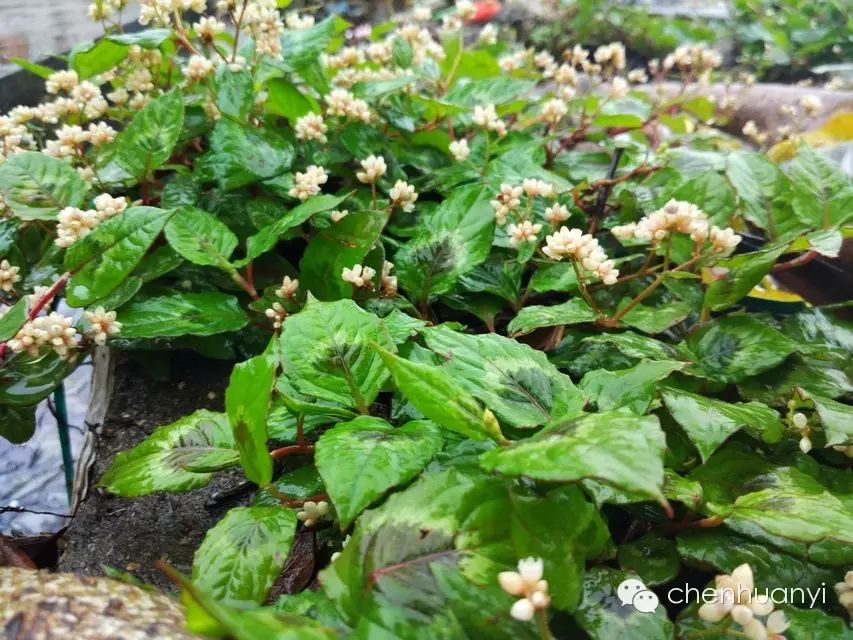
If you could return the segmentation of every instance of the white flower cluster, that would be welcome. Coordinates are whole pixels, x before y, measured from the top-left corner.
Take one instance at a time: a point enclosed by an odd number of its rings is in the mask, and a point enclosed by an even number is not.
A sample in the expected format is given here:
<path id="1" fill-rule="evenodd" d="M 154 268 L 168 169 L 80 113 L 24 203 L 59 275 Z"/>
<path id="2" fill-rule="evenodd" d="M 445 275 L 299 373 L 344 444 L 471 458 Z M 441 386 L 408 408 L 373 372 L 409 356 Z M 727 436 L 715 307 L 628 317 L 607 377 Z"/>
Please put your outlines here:
<path id="1" fill-rule="evenodd" d="M 521 243 L 526 242 L 533 244 L 537 243 L 537 234 L 542 230 L 542 225 L 538 223 L 532 223 L 528 220 L 524 220 L 517 224 L 513 223 L 507 226 L 507 230 L 510 246 L 517 248 Z"/>
<path id="2" fill-rule="evenodd" d="M 290 276 L 283 276 L 282 285 L 275 292 L 278 297 L 285 299 L 294 297 L 299 287 L 299 279 L 291 279 Z"/>
<path id="3" fill-rule="evenodd" d="M 302 140 L 315 140 L 324 144 L 327 142 L 326 131 L 327 133 L 327 126 L 322 118 L 319 114 L 309 113 L 297 119 L 294 129 L 297 139 Z"/>
<path id="4" fill-rule="evenodd" d="M 836 583 L 834 586 L 835 593 L 838 595 L 839 603 L 847 610 L 848 616 L 853 617 L 853 570 L 851 570 L 846 572 L 844 581 Z"/>
<path id="5" fill-rule="evenodd" d="M 281 328 L 288 314 L 281 303 L 277 302 L 273 302 L 271 306 L 264 311 L 266 317 L 273 321 L 273 327 L 277 330 Z"/>
<path id="6" fill-rule="evenodd" d="M 560 260 L 567 257 L 573 260 L 591 274 L 600 279 L 606 285 L 612 285 L 616 283 L 619 273 L 613 260 L 608 258 L 604 250 L 600 247 L 597 239 L 577 228 L 570 229 L 564 226 L 553 234 L 546 236 L 546 244 L 543 248 L 543 253 L 553 259 Z"/>
<path id="7" fill-rule="evenodd" d="M 528 558 L 518 561 L 517 571 L 505 571 L 499 573 L 498 580 L 502 589 L 510 595 L 521 597 L 513 605 L 510 611 L 512 617 L 521 621 L 530 621 L 538 610 L 546 609 L 550 603 L 550 597 L 548 593 L 548 583 L 543 578 L 544 565 L 542 559 L 536 558 Z"/>
<path id="8" fill-rule="evenodd" d="M 34 357 L 38 356 L 41 347 L 48 346 L 54 350 L 60 358 L 64 359 L 69 356 L 69 352 L 77 346 L 76 338 L 77 334 L 73 319 L 56 312 L 47 315 L 38 317 L 25 323 L 13 338 L 8 343 L 10 349 L 16 353 L 25 352 Z"/>
<path id="9" fill-rule="evenodd" d="M 47 141 L 44 150 L 46 154 L 60 159 L 80 156 L 86 142 L 98 146 L 110 142 L 116 137 L 116 131 L 105 123 L 91 123 L 87 130 L 78 125 L 64 125 L 55 132 L 56 139 Z"/>
<path id="10" fill-rule="evenodd" d="M 200 81 L 211 75 L 215 72 L 216 66 L 214 62 L 202 55 L 195 54 L 190 57 L 182 69 L 182 74 L 190 83 Z"/>
<path id="11" fill-rule="evenodd" d="M 625 46 L 620 42 L 612 42 L 612 43 L 598 47 L 593 55 L 594 60 L 600 67 L 602 71 L 608 75 L 611 75 L 625 68 L 626 63 Z"/>
<path id="12" fill-rule="evenodd" d="M 503 225 L 510 213 L 517 211 L 521 203 L 522 193 L 528 197 L 528 213 L 534 197 L 540 196 L 552 199 L 556 198 L 557 193 L 553 184 L 537 179 L 530 178 L 524 179 L 521 186 L 513 186 L 505 183 L 501 184 L 500 191 L 490 203 L 495 213 L 496 220 L 499 225 Z"/>
<path id="13" fill-rule="evenodd" d="M 311 501 L 305 501 L 301 509 L 297 514 L 297 519 L 303 522 L 305 527 L 312 527 L 320 520 L 328 516 L 329 512 L 329 507 L 327 501 L 321 501 L 317 502 Z"/>
<path id="14" fill-rule="evenodd" d="M 253 0 L 246 4 L 242 17 L 242 25 L 254 40 L 254 49 L 258 56 L 271 56 L 276 57 L 281 54 L 281 36 L 284 32 L 284 24 L 281 19 L 275 0 Z M 307 27 L 303 27 L 304 19 L 300 20 L 296 14 L 291 14 L 286 17 L 288 27 L 292 29 L 308 28 L 313 25 L 313 19 L 309 15 L 310 23 Z"/>
<path id="15" fill-rule="evenodd" d="M 703 44 L 679 45 L 675 50 L 663 59 L 663 68 L 667 71 L 676 68 L 682 72 L 692 72 L 700 74 L 716 69 L 722 64 L 722 56 L 718 51 L 708 48 Z"/>
<path id="16" fill-rule="evenodd" d="M 304 201 L 315 195 L 319 194 L 321 190 L 321 185 L 325 184 L 328 180 L 328 175 L 323 167 L 316 165 L 311 165 L 306 168 L 305 172 L 295 172 L 294 185 L 289 191 L 289 195 L 298 199 Z"/>
<path id="17" fill-rule="evenodd" d="M 710 225 L 706 214 L 694 204 L 672 199 L 664 207 L 645 216 L 638 222 L 614 227 L 612 231 L 615 236 L 622 240 L 633 238 L 642 242 L 656 244 L 667 238 L 674 232 L 688 234 L 696 244 L 710 241 L 713 251 L 723 253 L 731 251 L 741 242 L 741 237 L 730 228 L 722 228 Z"/>
<path id="18" fill-rule="evenodd" d="M 34 140 L 26 125 L 10 114 L 7 116 L 0 116 L 0 163 L 11 154 L 34 147 Z"/>
<path id="19" fill-rule="evenodd" d="M 88 6 L 88 15 L 90 19 L 96 22 L 101 22 L 111 18 L 121 11 L 127 4 L 127 0 L 96 0 Z"/>
<path id="20" fill-rule="evenodd" d="M 462 139 L 453 141 L 449 145 L 449 150 L 456 161 L 464 161 L 470 154 L 470 148 L 466 139 Z"/>
<path id="21" fill-rule="evenodd" d="M 414 202 L 418 199 L 418 195 L 415 190 L 414 186 L 409 184 L 402 180 L 398 180 L 389 192 L 389 196 L 391 200 L 392 206 L 399 206 L 404 212 L 411 212 L 414 208 Z"/>
<path id="22" fill-rule="evenodd" d="M 381 287 L 383 294 L 389 297 L 393 297 L 397 294 L 398 284 L 397 277 L 390 273 L 394 266 L 395 265 L 387 260 L 383 262 L 381 277 Z"/>
<path id="23" fill-rule="evenodd" d="M 556 125 L 561 119 L 567 115 L 568 111 L 568 106 L 564 100 L 560 98 L 553 98 L 544 103 L 541 114 L 543 121 L 550 125 Z"/>
<path id="24" fill-rule="evenodd" d="M 199 14 L 204 14 L 206 7 L 206 0 L 140 0 L 140 15 L 138 20 L 141 25 L 171 26 L 171 17 L 173 12 L 180 13 L 190 11 Z"/>
<path id="25" fill-rule="evenodd" d="M 788 628 L 789 623 L 783 611 L 774 611 L 774 605 L 766 594 L 760 595 L 755 593 L 752 569 L 748 564 L 742 564 L 735 568 L 730 575 L 726 574 L 715 576 L 715 601 L 703 604 L 698 611 L 698 615 L 702 620 L 713 623 L 721 622 L 727 615 L 742 628 L 742 635 L 749 640 L 764 640 L 784 632 Z M 765 618 L 763 622 L 760 618 Z"/>
<path id="26" fill-rule="evenodd" d="M 375 269 L 365 265 L 356 264 L 351 268 L 343 268 L 341 276 L 343 280 L 350 283 L 357 288 L 373 289 L 373 285 L 372 280 L 376 273 Z"/>
<path id="27" fill-rule="evenodd" d="M 365 184 L 375 184 L 380 177 L 385 174 L 387 167 L 384 158 L 380 156 L 371 155 L 360 162 L 363 171 L 357 171 L 356 176 L 359 181 Z"/>
<path id="28" fill-rule="evenodd" d="M 494 104 L 488 104 L 484 106 L 475 106 L 472 119 L 473 123 L 489 131 L 493 131 L 497 133 L 499 137 L 505 136 L 507 131 L 506 123 L 497 116 L 496 110 Z"/>
<path id="29" fill-rule="evenodd" d="M 340 116 L 352 120 L 356 120 L 366 123 L 370 122 L 372 116 L 367 104 L 363 99 L 357 98 L 347 90 L 338 88 L 331 91 L 325 98 L 327 105 L 327 114 L 331 116 Z"/>
<path id="30" fill-rule="evenodd" d="M 766 143 L 769 137 L 767 133 L 760 131 L 754 120 L 749 120 L 744 125 L 742 129 L 742 134 L 758 145 L 762 145 Z"/>
<path id="31" fill-rule="evenodd" d="M 94 343 L 101 346 L 105 345 L 108 336 L 116 335 L 120 333 L 121 327 L 121 323 L 116 321 L 116 311 L 106 311 L 101 305 L 93 311 L 88 311 L 84 312 L 84 317 L 89 325 L 85 333 Z"/>
<path id="32" fill-rule="evenodd" d="M 98 224 L 119 214 L 127 208 L 127 200 L 123 197 L 114 198 L 108 194 L 104 193 L 96 197 L 94 201 L 95 209 L 83 210 L 73 207 L 67 207 L 60 211 L 58 215 L 57 236 L 54 243 L 61 248 L 67 248 L 92 231 Z"/>
<path id="33" fill-rule="evenodd" d="M 313 27 L 315 23 L 314 17 L 306 14 L 301 16 L 296 12 L 291 12 L 286 15 L 286 24 L 289 29 L 296 30 L 304 30 Z"/>
<path id="34" fill-rule="evenodd" d="M 14 290 L 14 285 L 22 279 L 19 273 L 20 267 L 11 265 L 7 259 L 3 259 L 0 263 L 0 289 L 7 292 Z"/>

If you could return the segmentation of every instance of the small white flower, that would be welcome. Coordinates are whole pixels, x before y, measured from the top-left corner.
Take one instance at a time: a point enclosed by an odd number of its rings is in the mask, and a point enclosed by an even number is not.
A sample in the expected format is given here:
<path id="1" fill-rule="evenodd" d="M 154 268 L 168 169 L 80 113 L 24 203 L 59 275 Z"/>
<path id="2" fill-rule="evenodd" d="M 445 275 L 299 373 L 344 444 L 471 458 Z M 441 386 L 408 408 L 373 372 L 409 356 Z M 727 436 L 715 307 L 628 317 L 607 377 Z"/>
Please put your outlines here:
<path id="1" fill-rule="evenodd" d="M 294 128 L 297 139 L 302 140 L 315 140 L 322 143 L 326 143 L 327 139 L 326 134 L 328 128 L 320 114 L 308 113 L 297 120 Z"/>
<path id="2" fill-rule="evenodd" d="M 341 545 L 341 550 L 345 549 L 348 544 L 350 540 L 351 536 L 348 534 L 342 542 Z M 339 557 L 340 557 L 342 552 L 338 551 L 339 552 L 334 552 L 331 556 L 331 561 L 333 562 Z"/>
<path id="3" fill-rule="evenodd" d="M 401 207 L 406 212 L 411 212 L 414 208 L 414 202 L 418 199 L 418 195 L 415 191 L 415 187 L 402 180 L 398 180 L 389 192 L 392 205 Z"/>
<path id="4" fill-rule="evenodd" d="M 816 116 L 823 109 L 823 103 L 817 96 L 809 94 L 802 97 L 800 103 L 804 110 L 807 116 L 812 117 Z"/>
<path id="5" fill-rule="evenodd" d="M 808 419 L 804 414 L 800 412 L 795 412 L 792 417 L 792 423 L 795 428 L 799 430 L 805 429 L 808 424 Z"/>
<path id="6" fill-rule="evenodd" d="M 46 80 L 46 91 L 51 94 L 57 94 L 61 92 L 70 92 L 78 83 L 78 75 L 75 71 L 69 70 L 53 72 Z"/>
<path id="7" fill-rule="evenodd" d="M 381 277 L 381 285 L 382 291 L 386 296 L 391 297 L 395 296 L 397 294 L 398 284 L 397 277 L 390 273 L 394 266 L 395 265 L 387 260 L 383 262 Z"/>
<path id="8" fill-rule="evenodd" d="M 371 155 L 361 162 L 362 171 L 357 172 L 356 176 L 359 181 L 366 184 L 373 184 L 386 172 L 387 168 L 384 158 L 380 156 Z"/>
<path id="9" fill-rule="evenodd" d="M 14 287 L 15 284 L 21 280 L 21 276 L 19 275 L 20 267 L 11 265 L 7 259 L 3 259 L 0 263 L 0 289 L 7 292 L 11 291 Z"/>
<path id="10" fill-rule="evenodd" d="M 514 619 L 521 621 L 530 621 L 534 616 L 536 608 L 529 598 L 523 598 L 516 601 L 511 607 L 510 614 Z"/>
<path id="11" fill-rule="evenodd" d="M 535 243 L 537 240 L 537 235 L 542 228 L 542 224 L 534 224 L 526 220 L 518 224 L 510 224 L 507 228 L 507 233 L 509 237 L 510 246 L 517 247 L 524 242 Z"/>
<path id="12" fill-rule="evenodd" d="M 807 454 L 811 451 L 812 447 L 812 443 L 811 439 L 807 436 L 803 436 L 799 442 L 799 447 L 801 451 L 805 454 Z"/>
<path id="13" fill-rule="evenodd" d="M 101 221 L 114 217 L 125 210 L 127 206 L 127 201 L 125 197 L 119 197 L 113 198 L 110 194 L 104 193 L 97 196 L 94 200 L 94 204 Z"/>
<path id="14" fill-rule="evenodd" d="M 546 218 L 550 223 L 555 225 L 568 219 L 570 215 L 568 208 L 564 205 L 555 203 L 545 209 L 545 214 Z"/>
<path id="15" fill-rule="evenodd" d="M 532 619 L 536 611 L 547 608 L 551 602 L 548 593 L 548 582 L 542 579 L 544 567 L 543 561 L 538 558 L 529 558 L 518 561 L 517 571 L 509 571 L 499 572 L 498 581 L 502 589 L 511 596 L 522 596 L 513 605 L 509 614 L 514 618 L 521 621 L 528 621 Z"/>
<path id="16" fill-rule="evenodd" d="M 315 165 L 309 165 L 305 172 L 296 172 L 294 180 L 294 185 L 289 191 L 289 195 L 298 199 L 304 201 L 315 195 L 319 194 L 321 190 L 321 185 L 328 181 L 328 175 L 323 167 Z"/>
<path id="17" fill-rule="evenodd" d="M 95 344 L 102 346 L 106 343 L 108 336 L 119 334 L 121 329 L 121 323 L 116 321 L 116 311 L 107 311 L 101 306 L 92 311 L 88 311 L 84 312 L 84 316 L 89 325 L 85 332 L 86 335 L 92 339 Z"/>
<path id="18" fill-rule="evenodd" d="M 487 24 L 480 32 L 478 36 L 478 42 L 485 45 L 493 45 L 497 43 L 498 30 L 493 24 Z"/>
<path id="19" fill-rule="evenodd" d="M 290 12 L 285 16 L 285 21 L 288 28 L 294 30 L 304 30 L 313 27 L 315 23 L 314 17 L 310 15 L 306 15 L 300 16 L 298 12 Z"/>
<path id="20" fill-rule="evenodd" d="M 281 328 L 288 314 L 281 303 L 277 302 L 273 302 L 271 306 L 264 311 L 266 317 L 273 321 L 273 327 L 277 330 Z"/>
<path id="21" fill-rule="evenodd" d="M 290 298 L 296 295 L 299 285 L 299 279 L 291 279 L 290 276 L 284 276 L 281 287 L 275 291 L 276 295 L 282 298 Z"/>
<path id="22" fill-rule="evenodd" d="M 351 268 L 343 268 L 341 276 L 343 280 L 352 284 L 358 288 L 366 288 L 373 289 L 372 279 L 376 272 L 373 268 L 360 264 L 356 264 Z"/>
<path id="23" fill-rule="evenodd" d="M 565 101 L 560 98 L 555 98 L 550 100 L 543 105 L 541 117 L 547 124 L 557 124 L 568 112 L 568 107 Z"/>
<path id="24" fill-rule="evenodd" d="M 182 73 L 187 80 L 191 82 L 195 82 L 203 79 L 213 74 L 215 70 L 215 65 L 212 61 L 201 55 L 192 55 L 183 68 Z"/>
<path id="25" fill-rule="evenodd" d="M 450 143 L 449 149 L 455 160 L 462 161 L 468 157 L 470 153 L 470 149 L 467 140 L 463 138 L 464 139 L 457 140 Z"/>
<path id="26" fill-rule="evenodd" d="M 335 210 L 331 212 L 330 217 L 331 221 L 334 223 L 338 222 L 349 214 L 349 211 L 345 209 L 341 210 Z"/>
<path id="27" fill-rule="evenodd" d="M 312 501 L 305 501 L 301 509 L 297 514 L 297 519 L 303 522 L 304 526 L 308 527 L 312 527 L 320 520 L 327 516 L 329 512 L 328 503 L 325 501 L 316 502 Z"/>
<path id="28" fill-rule="evenodd" d="M 194 25 L 194 29 L 197 35 L 201 38 L 209 41 L 214 39 L 219 34 L 225 32 L 225 24 L 220 21 L 215 17 L 211 16 L 204 16 Z"/>

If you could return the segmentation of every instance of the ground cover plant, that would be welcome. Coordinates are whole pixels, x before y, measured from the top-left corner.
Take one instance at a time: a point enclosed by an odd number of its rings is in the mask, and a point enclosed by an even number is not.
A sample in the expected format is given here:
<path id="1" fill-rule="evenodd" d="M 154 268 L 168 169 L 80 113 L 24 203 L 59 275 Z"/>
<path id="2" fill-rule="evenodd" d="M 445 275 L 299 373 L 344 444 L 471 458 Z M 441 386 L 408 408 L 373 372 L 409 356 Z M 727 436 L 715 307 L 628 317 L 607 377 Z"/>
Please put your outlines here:
<path id="1" fill-rule="evenodd" d="M 853 202 L 853 185 L 837 166 L 784 131 L 798 154 L 784 166 L 713 127 L 728 114 L 693 90 L 716 75 L 721 56 L 704 45 L 682 45 L 651 69 L 628 69 L 622 44 L 568 48 L 561 58 L 517 47 L 487 26 L 472 41 L 463 35 L 474 8 L 463 1 L 436 16 L 417 8 L 409 21 L 352 30 L 341 18 L 281 13 L 273 2 L 220 0 L 216 16 L 190 17 L 195 3 L 143 2 L 141 33 L 120 33 L 117 4 L 103 0 L 90 13 L 108 27 L 105 39 L 74 48 L 63 72 L 29 66 L 46 77 L 47 100 L 0 117 L 0 290 L 0 435 L 17 442 L 30 437 L 35 408 L 96 345 L 110 344 L 140 355 L 182 348 L 236 361 L 221 412 L 201 410 L 161 428 L 139 445 L 118 455 L 99 486 L 124 497 L 199 489 L 218 471 L 239 467 L 256 489 L 250 505 L 234 508 L 207 534 L 188 577 L 162 566 L 181 588 L 191 630 L 214 638 L 571 638 L 842 638 L 853 603 L 851 479 L 851 326 L 833 314 L 775 289 L 769 277 L 839 253 Z M 298 531 L 309 531 L 318 577 L 312 589 L 271 597 Z M 824 589 L 822 601 L 779 600 L 770 589 Z M 708 585 L 708 601 L 672 601 L 672 588 Z M 638 88 L 665 79 L 683 80 L 675 95 Z M 793 115 L 821 110 L 812 97 L 791 108 Z"/>

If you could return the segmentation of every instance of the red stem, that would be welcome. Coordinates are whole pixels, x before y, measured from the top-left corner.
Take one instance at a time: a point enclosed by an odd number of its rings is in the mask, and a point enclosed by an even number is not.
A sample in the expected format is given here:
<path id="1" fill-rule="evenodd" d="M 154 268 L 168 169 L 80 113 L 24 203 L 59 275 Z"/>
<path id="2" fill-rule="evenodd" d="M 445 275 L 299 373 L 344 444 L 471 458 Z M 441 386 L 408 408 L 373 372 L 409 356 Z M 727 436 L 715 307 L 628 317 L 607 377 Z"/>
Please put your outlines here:
<path id="1" fill-rule="evenodd" d="M 797 257 L 785 262 L 777 264 L 773 267 L 772 272 L 779 272 L 805 265 L 818 257 L 819 253 L 815 250 L 811 250 L 802 254 Z"/>
<path id="2" fill-rule="evenodd" d="M 275 459 L 276 459 L 290 455 L 309 454 L 313 453 L 314 449 L 313 445 L 304 444 L 302 445 L 297 444 L 283 447 L 274 450 L 270 452 L 270 456 Z"/>

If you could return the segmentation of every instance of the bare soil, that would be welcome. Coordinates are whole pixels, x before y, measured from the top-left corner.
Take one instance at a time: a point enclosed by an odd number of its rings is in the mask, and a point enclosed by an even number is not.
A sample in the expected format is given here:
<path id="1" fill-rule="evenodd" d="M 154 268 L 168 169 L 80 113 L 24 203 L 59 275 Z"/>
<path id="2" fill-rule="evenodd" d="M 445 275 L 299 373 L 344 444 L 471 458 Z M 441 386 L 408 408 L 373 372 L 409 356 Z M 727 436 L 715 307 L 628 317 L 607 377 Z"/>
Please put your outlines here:
<path id="1" fill-rule="evenodd" d="M 123 356 L 116 368 L 113 391 L 108 412 L 98 437 L 97 458 L 93 468 L 92 488 L 60 542 L 64 547 L 58 566 L 59 570 L 94 576 L 104 575 L 104 565 L 131 572 L 144 581 L 168 590 L 173 586 L 152 563 L 161 558 L 184 573 L 189 573 L 194 553 L 205 533 L 230 508 L 248 499 L 247 491 L 239 491 L 242 479 L 238 472 L 217 474 L 208 487 L 184 494 L 159 494 L 131 499 L 110 495 L 95 485 L 117 453 L 135 445 L 156 429 L 200 408 L 223 411 L 225 389 L 232 363 L 209 360 L 182 353 L 171 358 L 171 377 L 165 382 L 153 380 L 141 365 Z"/>

